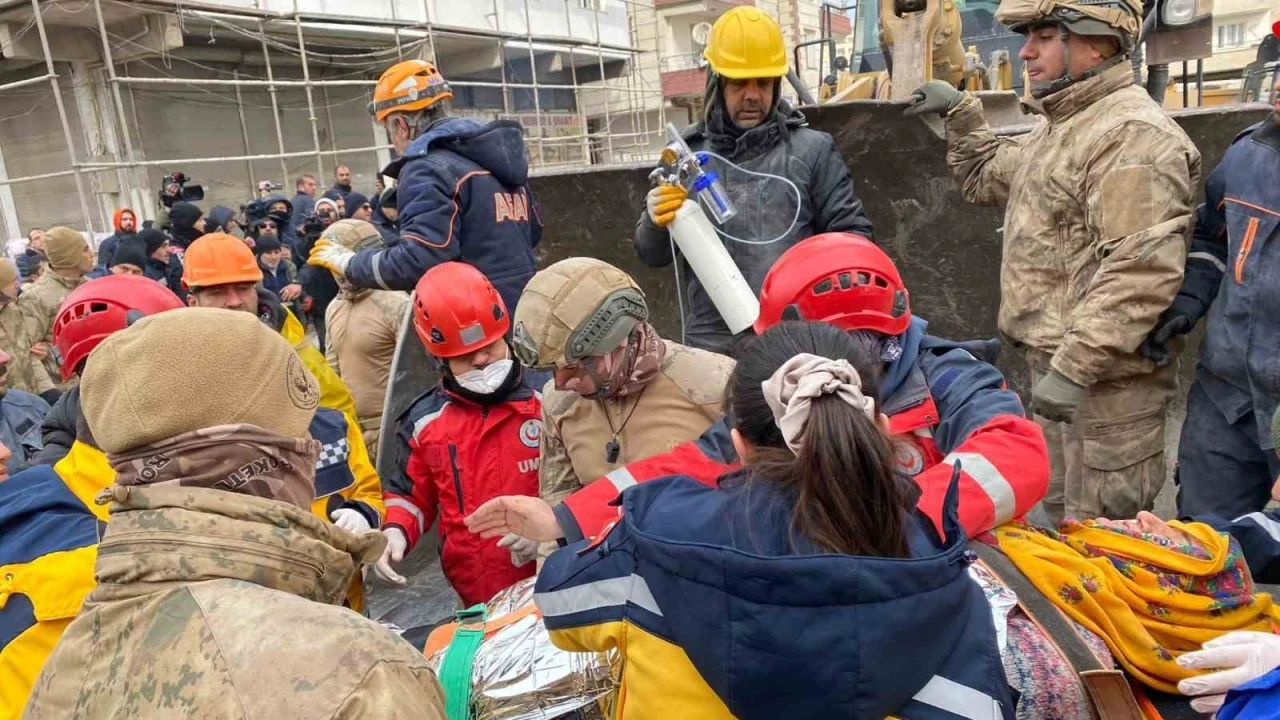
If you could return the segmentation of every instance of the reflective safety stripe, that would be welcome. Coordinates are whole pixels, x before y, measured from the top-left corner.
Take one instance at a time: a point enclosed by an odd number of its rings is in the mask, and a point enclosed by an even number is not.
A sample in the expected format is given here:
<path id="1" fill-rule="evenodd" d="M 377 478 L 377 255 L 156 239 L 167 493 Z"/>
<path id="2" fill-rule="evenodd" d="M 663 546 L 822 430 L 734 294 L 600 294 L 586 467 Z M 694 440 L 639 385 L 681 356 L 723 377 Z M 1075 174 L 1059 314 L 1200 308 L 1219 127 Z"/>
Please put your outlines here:
<path id="1" fill-rule="evenodd" d="M 616 469 L 606 474 L 605 478 L 609 480 L 619 492 L 637 484 L 636 480 L 632 473 L 624 466 Z"/>
<path id="2" fill-rule="evenodd" d="M 380 270 L 380 265 L 384 252 L 380 251 L 374 254 L 371 260 L 371 270 L 376 284 L 384 290 L 392 290 L 383 279 Z"/>
<path id="3" fill-rule="evenodd" d="M 425 533 L 428 529 L 426 525 L 425 518 L 421 510 L 412 503 L 404 499 L 391 497 L 387 497 L 384 501 L 385 506 L 389 509 L 395 507 L 403 509 L 410 513 L 415 519 L 418 525 L 418 530 L 419 534 Z"/>
<path id="4" fill-rule="evenodd" d="M 959 460 L 962 471 L 974 479 L 987 495 L 995 507 L 995 524 L 999 525 L 1013 519 L 1016 509 L 1016 495 L 1011 484 L 989 460 L 980 454 L 967 452 L 958 452 L 950 454 L 943 459 L 943 463 L 954 467 Z"/>
<path id="5" fill-rule="evenodd" d="M 958 683 L 936 674 L 914 697 L 915 701 L 935 707 L 969 720 L 1000 720 L 1003 716 L 1000 705 L 994 698 L 980 691 Z"/>
<path id="6" fill-rule="evenodd" d="M 544 617 L 556 617 L 598 609 L 621 606 L 629 602 L 659 616 L 663 615 L 645 581 L 640 575 L 633 574 L 626 577 L 611 578 L 551 592 L 535 594 L 535 602 Z"/>
<path id="7" fill-rule="evenodd" d="M 1219 272 L 1225 273 L 1227 268 L 1224 262 L 1210 253 L 1204 252 L 1190 252 L 1187 257 L 1188 261 L 1193 260 L 1201 260 L 1209 262 L 1217 268 Z"/>
<path id="8" fill-rule="evenodd" d="M 439 410 L 424 416 L 415 423 L 413 431 L 413 438 L 417 438 L 421 433 L 430 423 L 438 418 L 450 404 L 446 401 Z"/>
<path id="9" fill-rule="evenodd" d="M 1260 512 L 1256 512 L 1247 514 L 1236 519 L 1236 523 L 1246 520 L 1252 521 L 1269 534 L 1273 540 L 1280 542 L 1280 523 Z"/>

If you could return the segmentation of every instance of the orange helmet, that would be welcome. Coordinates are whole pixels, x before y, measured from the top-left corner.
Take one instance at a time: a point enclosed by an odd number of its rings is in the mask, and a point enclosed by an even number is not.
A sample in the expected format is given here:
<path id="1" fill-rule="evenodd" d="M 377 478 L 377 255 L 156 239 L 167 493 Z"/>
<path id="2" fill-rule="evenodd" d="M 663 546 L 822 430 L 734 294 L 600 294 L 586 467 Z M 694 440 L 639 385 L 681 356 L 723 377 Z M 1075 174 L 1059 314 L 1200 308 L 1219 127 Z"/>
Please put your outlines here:
<path id="1" fill-rule="evenodd" d="M 225 233 L 210 233 L 200 237 L 189 246 L 183 257 L 184 266 L 182 280 L 185 287 L 191 289 L 236 283 L 259 282 L 264 278 L 252 252 L 244 241 Z"/>
<path id="2" fill-rule="evenodd" d="M 369 112 L 375 116 L 378 122 L 383 122 L 391 112 L 408 112 L 425 110 L 441 100 L 454 98 L 449 86 L 434 64 L 420 60 L 408 60 L 395 64 L 383 73 L 376 85 L 372 102 L 368 106 Z"/>

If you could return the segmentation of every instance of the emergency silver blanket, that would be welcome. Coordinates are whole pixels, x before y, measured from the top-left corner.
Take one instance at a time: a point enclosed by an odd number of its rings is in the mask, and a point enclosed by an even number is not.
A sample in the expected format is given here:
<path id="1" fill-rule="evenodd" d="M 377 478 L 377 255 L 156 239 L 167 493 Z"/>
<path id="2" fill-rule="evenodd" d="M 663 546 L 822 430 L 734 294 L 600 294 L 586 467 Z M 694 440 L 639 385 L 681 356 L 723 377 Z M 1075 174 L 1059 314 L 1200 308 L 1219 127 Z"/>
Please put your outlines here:
<path id="1" fill-rule="evenodd" d="M 497 594 L 488 604 L 485 637 L 476 654 L 472 669 L 471 719 L 476 720 L 540 720 L 558 717 L 576 710 L 582 720 L 602 720 L 612 715 L 611 707 L 618 685 L 620 666 L 616 653 L 577 653 L 560 650 L 553 645 L 533 601 L 534 578 L 528 578 Z M 449 625 L 433 631 L 425 652 L 431 665 L 438 673 L 455 625 Z"/>

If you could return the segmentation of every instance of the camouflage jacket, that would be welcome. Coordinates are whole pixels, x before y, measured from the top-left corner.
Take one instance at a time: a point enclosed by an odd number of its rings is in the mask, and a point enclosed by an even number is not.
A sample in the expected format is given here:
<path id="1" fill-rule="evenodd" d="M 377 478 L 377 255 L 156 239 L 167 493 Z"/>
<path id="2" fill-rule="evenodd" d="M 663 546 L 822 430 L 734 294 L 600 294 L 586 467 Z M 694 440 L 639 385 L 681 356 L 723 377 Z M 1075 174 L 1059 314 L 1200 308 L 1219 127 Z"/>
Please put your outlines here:
<path id="1" fill-rule="evenodd" d="M 75 279 L 63 278 L 50 269 L 33 283 L 30 288 L 21 294 L 18 301 L 33 323 L 34 341 L 50 340 L 53 322 L 62 302 L 70 292 L 88 280 L 84 277 Z"/>
<path id="2" fill-rule="evenodd" d="M 969 93 L 947 117 L 948 164 L 968 201 L 985 205 L 1006 204 L 999 327 L 1012 341 L 1052 355 L 1051 367 L 1082 386 L 1150 373 L 1155 366 L 1135 352 L 1181 285 L 1201 164 L 1199 152 L 1178 125 L 1135 84 L 1127 62 L 1043 99 L 1023 101 L 1028 109 L 1047 118 L 1026 135 L 998 138 L 986 123 L 981 102 Z"/>
<path id="3" fill-rule="evenodd" d="M 426 659 L 410 645 L 373 622 L 339 606 L 360 563 L 376 560 L 384 544 L 379 534 L 353 535 L 284 503 L 203 488 L 118 486 L 107 488 L 114 501 L 95 567 L 98 583 L 45 665 L 26 707 L 24 718 L 416 718 L 444 720 L 442 693 Z"/>
<path id="4" fill-rule="evenodd" d="M 33 336 L 34 328 L 32 318 L 22 311 L 18 303 L 11 301 L 0 308 L 0 348 L 11 356 L 6 383 L 8 387 L 36 394 L 40 394 L 55 388 L 54 383 L 43 365 L 31 355 L 31 346 L 39 340 Z"/>
<path id="5" fill-rule="evenodd" d="M 50 268 L 27 290 L 18 297 L 18 304 L 30 323 L 31 342 L 49 342 L 52 347 L 52 331 L 53 323 L 62 302 L 72 291 L 88 280 L 84 277 L 73 279 L 63 278 Z M 49 377 L 55 381 L 60 378 L 60 368 L 54 353 L 50 352 L 42 363 Z"/>

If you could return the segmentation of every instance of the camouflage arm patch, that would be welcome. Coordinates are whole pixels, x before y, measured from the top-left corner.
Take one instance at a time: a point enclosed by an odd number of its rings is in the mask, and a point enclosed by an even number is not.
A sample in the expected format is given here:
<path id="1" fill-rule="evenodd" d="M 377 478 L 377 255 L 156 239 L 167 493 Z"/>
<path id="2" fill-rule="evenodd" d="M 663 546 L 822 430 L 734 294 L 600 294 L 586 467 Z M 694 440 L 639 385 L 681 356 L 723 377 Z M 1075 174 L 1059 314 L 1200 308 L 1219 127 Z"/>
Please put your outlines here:
<path id="1" fill-rule="evenodd" d="M 559 433 L 559 427 L 544 407 L 543 430 L 540 436 L 539 497 L 553 506 L 558 504 L 564 497 L 581 488 L 581 482 L 574 469 L 566 447 Z"/>
<path id="2" fill-rule="evenodd" d="M 1155 173 L 1150 164 L 1120 167 L 1110 170 L 1103 176 L 1100 192 L 1100 217 L 1096 219 L 1104 244 L 1107 240 L 1127 237 L 1160 222 L 1156 206 Z"/>

